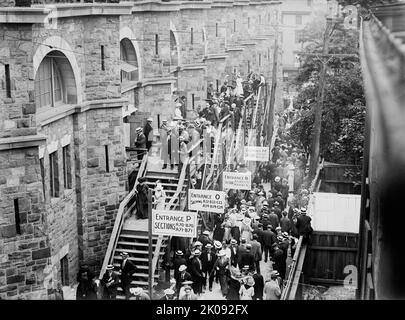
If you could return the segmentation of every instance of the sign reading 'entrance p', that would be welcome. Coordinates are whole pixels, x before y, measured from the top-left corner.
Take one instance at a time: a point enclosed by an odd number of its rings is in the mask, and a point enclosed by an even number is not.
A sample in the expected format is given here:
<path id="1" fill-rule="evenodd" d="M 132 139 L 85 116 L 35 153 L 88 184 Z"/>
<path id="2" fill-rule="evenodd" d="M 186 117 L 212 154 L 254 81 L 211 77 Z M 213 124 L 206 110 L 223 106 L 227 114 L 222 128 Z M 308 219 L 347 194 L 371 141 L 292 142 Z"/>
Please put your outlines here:
<path id="1" fill-rule="evenodd" d="M 244 160 L 247 161 L 259 161 L 264 162 L 269 161 L 269 147 L 246 146 L 245 146 L 244 151 Z"/>
<path id="2" fill-rule="evenodd" d="M 152 234 L 155 235 L 178 236 L 181 237 L 197 237 L 197 212 L 176 211 L 160 210 L 152 210 Z"/>
<path id="3" fill-rule="evenodd" d="M 221 191 L 201 190 L 189 189 L 189 210 L 193 210 L 210 212 L 217 213 L 224 213 L 225 209 L 225 192 Z"/>
<path id="4" fill-rule="evenodd" d="M 223 172 L 223 189 L 229 189 L 246 190 L 250 190 L 251 188 L 251 173 L 249 172 L 244 173 L 232 172 Z"/>

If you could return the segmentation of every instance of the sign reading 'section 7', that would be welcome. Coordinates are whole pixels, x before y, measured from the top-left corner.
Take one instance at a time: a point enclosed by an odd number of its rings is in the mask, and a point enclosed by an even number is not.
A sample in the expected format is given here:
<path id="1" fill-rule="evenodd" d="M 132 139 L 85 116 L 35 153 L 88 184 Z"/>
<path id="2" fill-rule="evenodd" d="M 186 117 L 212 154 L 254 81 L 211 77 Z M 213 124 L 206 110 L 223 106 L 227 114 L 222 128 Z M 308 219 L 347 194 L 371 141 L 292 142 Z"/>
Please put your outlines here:
<path id="1" fill-rule="evenodd" d="M 225 197 L 225 192 L 221 191 L 203 190 L 189 189 L 189 210 L 193 210 L 210 212 L 217 213 L 224 213 L 225 209 L 226 202 Z"/>
<path id="2" fill-rule="evenodd" d="M 229 189 L 246 190 L 250 190 L 251 188 L 251 173 L 249 172 L 244 173 L 234 172 L 223 172 L 223 189 Z"/>
<path id="3" fill-rule="evenodd" d="M 160 210 L 152 210 L 152 234 L 155 235 L 178 236 L 181 237 L 197 237 L 197 212 L 176 211 Z"/>
<path id="4" fill-rule="evenodd" d="M 264 162 L 269 161 L 269 147 L 263 147 L 249 146 L 245 146 L 244 151 L 244 160 L 247 161 L 259 161 Z"/>

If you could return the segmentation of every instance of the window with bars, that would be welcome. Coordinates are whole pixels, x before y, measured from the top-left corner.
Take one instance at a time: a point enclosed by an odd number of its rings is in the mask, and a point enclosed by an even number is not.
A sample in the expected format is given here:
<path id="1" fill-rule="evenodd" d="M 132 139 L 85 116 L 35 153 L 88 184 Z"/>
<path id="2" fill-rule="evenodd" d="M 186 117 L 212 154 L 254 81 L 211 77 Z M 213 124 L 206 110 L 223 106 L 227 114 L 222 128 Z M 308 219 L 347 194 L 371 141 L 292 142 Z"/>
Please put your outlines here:
<path id="1" fill-rule="evenodd" d="M 295 33 L 295 43 L 299 43 L 301 40 L 302 35 L 301 30 L 296 30 Z"/>
<path id="2" fill-rule="evenodd" d="M 35 100 L 37 108 L 50 107 L 54 107 L 58 104 L 64 102 L 62 89 L 63 87 L 62 83 L 62 79 L 59 68 L 56 63 L 54 58 L 45 57 L 41 63 L 38 69 L 35 81 Z"/>
<path id="3" fill-rule="evenodd" d="M 58 162 L 58 158 L 57 151 L 53 152 L 54 153 L 49 154 L 50 172 L 50 196 L 56 198 L 54 197 L 59 197 L 59 183 Z"/>
<path id="4" fill-rule="evenodd" d="M 6 94 L 7 98 L 11 98 L 11 85 L 10 72 L 10 68 L 9 64 L 6 64 L 5 67 L 5 72 L 6 90 Z"/>
<path id="5" fill-rule="evenodd" d="M 63 166 L 64 184 L 64 188 L 67 189 L 72 189 L 72 179 L 71 164 L 70 145 L 67 145 L 62 148 L 63 160 Z"/>

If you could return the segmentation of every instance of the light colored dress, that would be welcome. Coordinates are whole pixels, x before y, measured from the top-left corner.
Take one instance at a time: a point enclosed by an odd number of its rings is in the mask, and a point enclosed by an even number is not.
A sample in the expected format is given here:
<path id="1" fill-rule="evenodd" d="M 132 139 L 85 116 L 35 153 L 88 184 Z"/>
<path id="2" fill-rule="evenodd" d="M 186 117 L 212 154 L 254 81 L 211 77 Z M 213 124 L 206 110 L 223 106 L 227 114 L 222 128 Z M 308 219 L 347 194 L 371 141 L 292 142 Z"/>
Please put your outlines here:
<path id="1" fill-rule="evenodd" d="M 236 83 L 235 94 L 238 95 L 243 96 L 244 94 L 243 86 L 242 85 L 242 81 L 243 81 L 241 77 L 239 77 L 236 79 Z"/>
<path id="2" fill-rule="evenodd" d="M 156 210 L 164 210 L 165 208 L 166 193 L 165 192 L 163 189 L 155 189 L 154 195 L 155 201 Z"/>
<path id="3" fill-rule="evenodd" d="M 252 286 L 248 287 L 248 289 L 246 289 L 245 285 L 241 285 L 239 293 L 240 295 L 240 300 L 252 300 L 254 295 L 254 287 Z"/>

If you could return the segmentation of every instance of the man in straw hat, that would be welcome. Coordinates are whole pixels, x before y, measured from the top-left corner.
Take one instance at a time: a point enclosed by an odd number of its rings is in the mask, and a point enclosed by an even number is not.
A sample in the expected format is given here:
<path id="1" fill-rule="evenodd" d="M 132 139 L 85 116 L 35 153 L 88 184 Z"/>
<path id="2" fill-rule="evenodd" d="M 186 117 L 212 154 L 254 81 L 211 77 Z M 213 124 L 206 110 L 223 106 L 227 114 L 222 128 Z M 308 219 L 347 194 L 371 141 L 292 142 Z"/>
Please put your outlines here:
<path id="1" fill-rule="evenodd" d="M 152 117 L 148 117 L 145 125 L 143 129 L 143 132 L 146 138 L 146 147 L 149 153 L 149 151 L 152 145 L 153 139 L 153 129 L 152 125 L 153 119 Z"/>
<path id="2" fill-rule="evenodd" d="M 205 250 L 202 254 L 201 256 L 202 266 L 202 270 L 204 277 L 203 281 L 203 285 L 204 289 L 206 287 L 207 279 L 208 277 L 209 287 L 209 291 L 212 291 L 212 288 L 214 279 L 213 268 L 217 258 L 216 254 L 212 251 L 213 246 L 210 242 L 205 245 Z"/>
<path id="3" fill-rule="evenodd" d="M 179 295 L 180 289 L 183 283 L 183 282 L 192 280 L 192 276 L 185 270 L 187 270 L 187 266 L 184 264 L 178 268 L 179 274 L 178 272 L 178 276 L 176 279 L 176 290 L 178 295 Z"/>
<path id="4" fill-rule="evenodd" d="M 129 259 L 129 254 L 126 252 L 122 252 L 121 255 L 122 259 L 120 268 L 121 270 L 121 286 L 125 296 L 128 300 L 130 296 L 130 291 L 129 291 L 132 280 L 132 276 L 138 269 Z"/>
<path id="5" fill-rule="evenodd" d="M 136 130 L 135 147 L 141 149 L 146 149 L 146 138 L 142 131 L 144 130 L 140 127 L 139 126 Z M 144 153 L 144 151 L 137 151 L 137 157 L 138 161 L 142 160 Z"/>
<path id="6" fill-rule="evenodd" d="M 277 279 L 279 275 L 279 274 L 277 270 L 273 270 L 270 276 L 270 280 L 265 283 L 264 290 L 265 300 L 280 300 L 281 295 L 281 291 L 278 280 Z"/>
<path id="7" fill-rule="evenodd" d="M 143 288 L 139 287 L 135 287 L 137 288 L 132 288 L 131 287 L 130 292 L 132 295 L 133 296 L 129 299 L 132 300 L 150 300 L 150 298 L 148 294 L 144 292 Z"/>
<path id="8" fill-rule="evenodd" d="M 183 283 L 183 285 L 180 290 L 179 295 L 179 300 L 197 300 L 197 296 L 194 292 L 192 288 L 193 282 L 191 281 L 187 281 Z"/>
<path id="9" fill-rule="evenodd" d="M 198 295 L 202 293 L 202 289 L 203 281 L 204 278 L 202 268 L 201 253 L 202 253 L 200 249 L 196 249 L 194 252 L 194 256 L 192 260 L 191 259 L 190 269 L 190 273 L 192 277 L 193 285 L 194 292 Z"/>
<path id="10" fill-rule="evenodd" d="M 115 300 L 117 295 L 117 288 L 119 284 L 119 279 L 118 275 L 114 271 L 114 266 L 110 264 L 106 267 L 106 271 L 103 276 L 101 280 L 101 282 L 103 290 L 103 299 L 108 300 Z"/>
<path id="11" fill-rule="evenodd" d="M 177 281 L 178 277 L 179 273 L 180 273 L 179 268 L 181 265 L 186 265 L 186 259 L 184 258 L 184 254 L 181 250 L 177 250 L 175 253 L 175 257 L 173 261 L 174 275 L 174 277 Z"/>
<path id="12" fill-rule="evenodd" d="M 175 293 L 174 289 L 168 288 L 164 290 L 164 296 L 159 300 L 176 300 Z"/>

